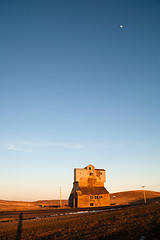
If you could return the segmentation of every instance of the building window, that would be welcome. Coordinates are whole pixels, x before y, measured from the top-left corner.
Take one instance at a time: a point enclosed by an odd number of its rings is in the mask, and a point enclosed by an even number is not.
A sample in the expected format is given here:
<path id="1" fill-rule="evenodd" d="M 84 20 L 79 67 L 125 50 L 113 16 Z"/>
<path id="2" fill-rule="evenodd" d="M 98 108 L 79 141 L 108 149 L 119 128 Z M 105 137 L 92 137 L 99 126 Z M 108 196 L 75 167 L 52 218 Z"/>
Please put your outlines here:
<path id="1" fill-rule="evenodd" d="M 90 168 L 89 166 L 89 170 L 92 170 L 91 166 Z"/>
<path id="2" fill-rule="evenodd" d="M 90 175 L 93 175 L 93 173 L 90 173 Z"/>
<path id="3" fill-rule="evenodd" d="M 90 199 L 93 199 L 93 196 L 90 196 Z"/>
<path id="4" fill-rule="evenodd" d="M 102 196 L 99 197 L 102 198 Z"/>
<path id="5" fill-rule="evenodd" d="M 90 203 L 90 206 L 94 206 L 94 204 L 92 203 Z"/>
<path id="6" fill-rule="evenodd" d="M 98 196 L 95 196 L 95 199 L 98 199 Z"/>
<path id="7" fill-rule="evenodd" d="M 101 174 L 102 176 L 102 171 Z"/>

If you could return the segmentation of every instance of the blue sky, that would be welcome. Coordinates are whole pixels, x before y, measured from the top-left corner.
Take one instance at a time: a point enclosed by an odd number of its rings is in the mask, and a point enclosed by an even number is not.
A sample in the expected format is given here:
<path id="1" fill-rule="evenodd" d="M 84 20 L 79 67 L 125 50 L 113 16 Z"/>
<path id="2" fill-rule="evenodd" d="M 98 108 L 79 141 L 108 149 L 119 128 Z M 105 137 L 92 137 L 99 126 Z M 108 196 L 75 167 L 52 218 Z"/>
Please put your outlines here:
<path id="1" fill-rule="evenodd" d="M 55 1 L 50 0 L 7 1 L 2 0 L 0 4 L 0 64 L 1 68 L 0 81 L 0 199 L 19 200 L 58 199 L 60 185 L 62 189 L 62 197 L 66 199 L 69 195 L 73 184 L 73 168 L 82 168 L 91 163 L 97 168 L 106 168 L 107 176 L 106 188 L 111 192 L 138 189 L 144 184 L 148 190 L 160 191 L 160 93 L 160 26 L 160 2 L 156 0 L 112 1 L 107 0 Z M 124 28 L 119 28 L 121 23 Z"/>

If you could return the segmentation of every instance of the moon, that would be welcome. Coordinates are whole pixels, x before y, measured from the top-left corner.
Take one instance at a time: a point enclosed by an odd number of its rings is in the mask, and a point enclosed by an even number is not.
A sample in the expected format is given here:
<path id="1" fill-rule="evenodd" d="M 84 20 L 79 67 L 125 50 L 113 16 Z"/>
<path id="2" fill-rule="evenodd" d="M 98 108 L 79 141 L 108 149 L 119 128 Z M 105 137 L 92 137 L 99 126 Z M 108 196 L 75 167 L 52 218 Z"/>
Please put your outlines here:
<path id="1" fill-rule="evenodd" d="M 119 27 L 122 29 L 123 27 L 122 23 Z"/>

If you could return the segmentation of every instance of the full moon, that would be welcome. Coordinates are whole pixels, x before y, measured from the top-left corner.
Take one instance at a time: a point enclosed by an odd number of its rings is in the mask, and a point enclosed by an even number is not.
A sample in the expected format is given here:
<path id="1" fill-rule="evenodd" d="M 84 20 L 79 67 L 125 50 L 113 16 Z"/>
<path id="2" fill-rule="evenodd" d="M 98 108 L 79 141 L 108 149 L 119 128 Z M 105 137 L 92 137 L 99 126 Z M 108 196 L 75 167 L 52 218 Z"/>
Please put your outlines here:
<path id="1" fill-rule="evenodd" d="M 123 25 L 118 26 L 121 28 L 123 28 Z"/>

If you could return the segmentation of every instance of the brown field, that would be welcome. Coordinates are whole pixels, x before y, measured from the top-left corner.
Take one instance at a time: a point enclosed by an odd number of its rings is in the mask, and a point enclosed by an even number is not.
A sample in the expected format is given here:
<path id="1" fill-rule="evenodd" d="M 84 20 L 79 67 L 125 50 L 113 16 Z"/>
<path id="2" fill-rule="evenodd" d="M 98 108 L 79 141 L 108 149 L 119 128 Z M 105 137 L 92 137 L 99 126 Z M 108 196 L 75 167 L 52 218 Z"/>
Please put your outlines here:
<path id="1" fill-rule="evenodd" d="M 151 203 L 149 204 L 137 205 L 124 207 L 120 209 L 113 208 L 112 210 L 106 210 L 103 212 L 98 212 L 64 216 L 46 218 L 30 220 L 22 220 L 22 217 L 19 221 L 7 222 L 0 222 L 0 239 L 9 240 L 16 239 L 16 235 L 21 239 L 27 240 L 30 239 L 52 240 L 53 239 L 116 239 L 121 240 L 130 239 L 128 240 L 137 239 L 149 239 L 156 240 L 160 239 L 160 203 Z"/>
<path id="2" fill-rule="evenodd" d="M 150 239 L 160 240 L 160 193 L 156 192 L 146 191 L 147 204 L 144 204 L 143 195 L 143 191 L 130 191 L 128 192 L 123 192 L 111 194 L 111 206 L 104 208 L 104 212 L 96 212 L 81 214 L 51 217 L 50 215 L 57 213 L 59 214 L 64 213 L 83 210 L 84 209 L 69 209 L 71 208 L 55 209 L 55 206 L 59 205 L 59 200 L 48 200 L 32 202 L 24 202 L 0 201 L 0 239 L 6 240 L 17 239 L 27 240 L 28 239 L 39 239 L 43 240 L 62 239 L 121 239 L 138 239 Z M 63 200 L 62 205 L 66 204 L 68 200 Z M 24 215 L 20 215 L 22 211 Z M 133 205 L 138 204 L 140 205 Z"/>
<path id="3" fill-rule="evenodd" d="M 144 198 L 143 191 L 141 190 L 129 191 L 119 192 L 111 194 L 110 195 L 110 201 L 111 205 L 113 204 L 118 205 L 135 204 L 140 204 L 144 202 Z M 150 191 L 145 191 L 147 203 L 148 201 L 149 203 L 158 200 L 156 201 L 160 201 L 160 192 Z"/>
<path id="4" fill-rule="evenodd" d="M 12 201 L 0 200 L 0 211 L 17 211 L 34 210 L 38 210 L 55 207 L 59 206 L 60 202 L 59 200 L 41 200 L 32 202 L 16 201 Z M 110 194 L 111 205 L 123 205 L 137 203 L 143 203 L 143 191 L 141 190 L 133 191 L 119 192 Z M 160 192 L 148 191 L 146 191 L 146 197 L 148 202 L 152 202 L 150 201 L 157 199 L 155 198 L 160 199 Z M 68 200 L 62 200 L 62 204 L 63 206 L 68 205 Z"/>
<path id="5" fill-rule="evenodd" d="M 54 207 L 59 206 L 60 202 L 59 200 L 41 200 L 33 202 L 16 201 L 12 201 L 0 200 L 0 211 L 16 211 L 33 210 L 37 210 L 44 209 L 46 207 Z M 62 205 L 68 205 L 68 200 L 62 200 Z"/>

